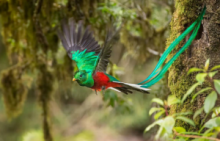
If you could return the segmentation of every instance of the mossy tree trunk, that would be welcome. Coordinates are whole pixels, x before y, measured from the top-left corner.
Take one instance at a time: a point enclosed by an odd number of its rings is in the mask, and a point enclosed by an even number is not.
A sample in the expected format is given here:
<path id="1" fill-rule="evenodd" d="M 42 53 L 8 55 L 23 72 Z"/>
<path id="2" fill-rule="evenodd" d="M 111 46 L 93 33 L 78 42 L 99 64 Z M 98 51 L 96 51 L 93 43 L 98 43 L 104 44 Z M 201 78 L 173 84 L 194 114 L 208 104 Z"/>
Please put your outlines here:
<path id="1" fill-rule="evenodd" d="M 169 70 L 168 83 L 170 89 L 172 94 L 176 95 L 178 98 L 182 98 L 183 96 L 189 88 L 191 86 L 195 83 L 195 75 L 187 75 L 188 70 L 193 67 L 200 67 L 200 68 L 204 66 L 205 62 L 209 57 L 210 61 L 210 67 L 220 64 L 220 0 L 176 0 L 175 9 L 172 20 L 171 25 L 171 34 L 169 40 L 168 38 L 167 47 L 168 47 L 172 41 L 182 33 L 198 16 L 205 4 L 207 6 L 207 10 L 203 21 L 200 29 L 196 38 L 192 44 L 187 51 L 182 54 L 175 62 Z M 171 112 L 174 113 L 185 112 L 190 110 L 194 112 L 202 107 L 206 94 L 205 94 L 198 97 L 196 102 L 192 103 L 190 101 L 190 97 L 185 101 L 183 105 L 180 105 L 171 107 Z M 193 130 L 189 125 L 180 121 L 176 121 L 178 126 L 184 126 L 186 129 Z M 202 113 L 195 121 L 196 125 L 200 124 L 201 120 L 204 116 Z M 172 54 L 176 53 L 179 48 L 187 41 L 188 37 L 186 37 L 185 41 L 182 42 Z M 220 76 L 216 76 L 219 78 Z M 169 56 L 172 57 L 172 55 Z"/>

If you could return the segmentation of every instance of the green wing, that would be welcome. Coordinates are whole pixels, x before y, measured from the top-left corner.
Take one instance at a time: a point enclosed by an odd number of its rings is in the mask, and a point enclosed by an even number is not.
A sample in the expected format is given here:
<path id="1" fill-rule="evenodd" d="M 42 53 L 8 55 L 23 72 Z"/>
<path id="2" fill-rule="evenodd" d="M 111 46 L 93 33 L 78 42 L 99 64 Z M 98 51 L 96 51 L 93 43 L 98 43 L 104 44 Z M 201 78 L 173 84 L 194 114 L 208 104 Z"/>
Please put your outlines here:
<path id="1" fill-rule="evenodd" d="M 98 55 L 100 52 L 100 46 L 96 40 L 94 38 L 92 34 L 89 30 L 89 27 L 86 28 L 84 32 L 82 32 L 82 23 L 81 21 L 79 22 L 77 28 L 73 19 L 71 18 L 69 21 L 65 20 L 62 21 L 61 29 L 59 30 L 58 31 L 58 35 L 61 40 L 63 45 L 67 52 L 70 58 L 75 61 L 79 70 L 92 71 L 95 69 L 95 65 L 94 65 L 98 57 Z"/>

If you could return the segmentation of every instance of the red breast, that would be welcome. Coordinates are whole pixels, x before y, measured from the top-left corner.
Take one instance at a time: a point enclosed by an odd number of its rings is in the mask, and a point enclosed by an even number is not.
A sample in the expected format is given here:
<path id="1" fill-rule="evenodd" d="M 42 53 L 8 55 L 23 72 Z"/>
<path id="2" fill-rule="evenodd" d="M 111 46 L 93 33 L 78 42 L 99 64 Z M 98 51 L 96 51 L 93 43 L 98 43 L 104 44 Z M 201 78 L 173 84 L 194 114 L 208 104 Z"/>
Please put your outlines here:
<path id="1" fill-rule="evenodd" d="M 109 78 L 105 73 L 101 72 L 96 72 L 93 76 L 94 82 L 94 86 L 90 88 L 100 91 L 101 90 L 103 86 L 107 89 L 107 88 L 112 87 L 121 87 L 121 85 L 113 82 L 112 81 L 111 83 Z"/>

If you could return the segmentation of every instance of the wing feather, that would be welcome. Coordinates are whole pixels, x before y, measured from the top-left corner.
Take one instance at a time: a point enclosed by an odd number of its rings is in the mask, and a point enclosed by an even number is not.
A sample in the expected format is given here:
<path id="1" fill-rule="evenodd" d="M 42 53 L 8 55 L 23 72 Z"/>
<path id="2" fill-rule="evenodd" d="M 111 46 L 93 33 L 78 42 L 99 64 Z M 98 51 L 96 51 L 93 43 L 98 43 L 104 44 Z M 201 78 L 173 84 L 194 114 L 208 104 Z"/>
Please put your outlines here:
<path id="1" fill-rule="evenodd" d="M 114 35 L 110 37 L 110 36 L 111 35 L 109 31 L 108 33 L 105 40 L 104 45 L 101 50 L 99 54 L 99 58 L 97 58 L 96 65 L 95 64 L 96 68 L 95 70 L 94 73 L 97 72 L 106 72 L 107 67 L 109 62 L 109 59 L 111 55 L 112 51 L 112 47 L 115 40 L 115 38 L 118 34 L 119 33 L 118 31 L 120 30 L 117 30 Z"/>
<path id="2" fill-rule="evenodd" d="M 98 57 L 97 55 L 99 54 L 100 50 L 100 46 L 96 40 L 94 39 L 93 35 L 89 29 L 89 25 L 83 32 L 83 26 L 82 21 L 79 22 L 77 26 L 72 18 L 68 20 L 70 21 L 64 20 L 60 23 L 62 24 L 60 30 L 58 30 L 58 35 L 61 40 L 62 43 L 70 58 L 76 62 L 79 69 L 80 70 L 86 70 L 93 71 L 95 67 L 94 65 Z"/>

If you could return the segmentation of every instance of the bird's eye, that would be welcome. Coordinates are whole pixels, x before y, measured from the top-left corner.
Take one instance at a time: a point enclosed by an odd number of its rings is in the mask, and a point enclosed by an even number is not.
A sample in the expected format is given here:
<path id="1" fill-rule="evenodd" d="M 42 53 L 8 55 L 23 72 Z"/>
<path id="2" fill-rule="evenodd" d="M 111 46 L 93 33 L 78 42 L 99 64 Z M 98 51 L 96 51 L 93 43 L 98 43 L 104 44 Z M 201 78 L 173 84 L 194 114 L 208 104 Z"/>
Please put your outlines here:
<path id="1" fill-rule="evenodd" d="M 82 77 L 82 74 L 79 76 Z"/>

